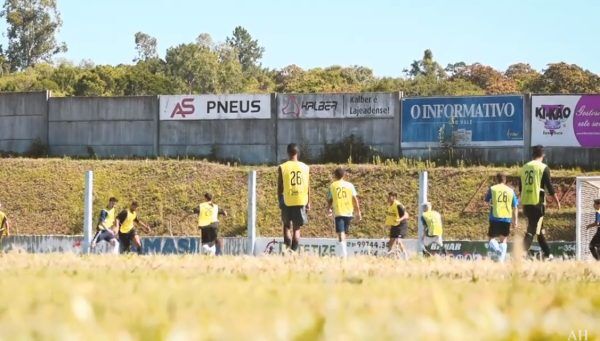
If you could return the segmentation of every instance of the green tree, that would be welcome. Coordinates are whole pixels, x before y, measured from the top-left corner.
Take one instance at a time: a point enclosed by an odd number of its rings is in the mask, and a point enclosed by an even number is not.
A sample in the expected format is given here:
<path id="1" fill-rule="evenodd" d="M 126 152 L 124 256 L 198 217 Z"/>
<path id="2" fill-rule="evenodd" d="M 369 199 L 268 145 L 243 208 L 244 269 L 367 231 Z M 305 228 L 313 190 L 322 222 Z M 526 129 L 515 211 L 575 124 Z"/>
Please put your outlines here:
<path id="1" fill-rule="evenodd" d="M 517 84 L 511 79 L 505 76 L 505 75 L 489 66 L 483 65 L 479 63 L 474 63 L 458 70 L 451 78 L 451 80 L 463 79 L 472 83 L 485 91 L 486 94 L 496 94 L 517 93 L 519 90 Z"/>
<path id="2" fill-rule="evenodd" d="M 533 86 L 533 91 L 540 93 L 595 93 L 600 91 L 600 77 L 597 75 L 574 64 L 569 64 L 563 62 L 559 63 L 549 64 L 547 69 L 543 73 L 537 80 Z"/>
<path id="3" fill-rule="evenodd" d="M 509 78 L 516 82 L 519 91 L 525 93 L 532 92 L 532 88 L 535 83 L 539 78 L 541 74 L 532 68 L 530 64 L 522 63 L 517 63 L 509 66 L 504 74 Z"/>
<path id="4" fill-rule="evenodd" d="M 175 47 L 172 47 L 167 50 L 165 59 L 169 75 L 174 78 L 175 81 L 180 84 L 180 90 L 189 93 L 215 93 L 218 88 L 218 77 L 219 57 L 216 53 L 205 47 L 193 43 L 191 44 L 182 44 Z"/>
<path id="5" fill-rule="evenodd" d="M 56 6 L 56 0 L 6 0 L 2 9 L 0 16 L 5 17 L 7 22 L 7 35 L 8 41 L 7 58 L 11 66 L 11 70 L 21 70 L 34 65 L 42 61 L 50 61 L 53 56 L 67 50 L 66 44 L 57 42 L 55 36 L 62 24 L 61 18 Z"/>
<path id="6" fill-rule="evenodd" d="M 226 38 L 226 43 L 236 50 L 238 54 L 238 58 L 239 62 L 242 66 L 243 71 L 246 72 L 255 68 L 259 67 L 258 61 L 262 58 L 265 49 L 259 45 L 258 40 L 253 39 L 249 32 L 244 27 L 239 26 L 235 28 L 231 37 Z"/>
<path id="7" fill-rule="evenodd" d="M 437 80 L 446 78 L 446 74 L 444 69 L 433 58 L 433 54 L 431 50 L 428 49 L 424 51 L 423 59 L 419 60 L 415 60 L 408 69 L 405 69 L 404 72 L 409 76 L 413 78 L 420 77 L 425 77 L 430 78 L 433 80 Z"/>
<path id="8" fill-rule="evenodd" d="M 157 39 L 145 33 L 141 32 L 137 32 L 134 36 L 134 39 L 136 47 L 135 47 L 137 54 L 136 58 L 133 61 L 135 62 L 158 58 L 157 47 Z"/>

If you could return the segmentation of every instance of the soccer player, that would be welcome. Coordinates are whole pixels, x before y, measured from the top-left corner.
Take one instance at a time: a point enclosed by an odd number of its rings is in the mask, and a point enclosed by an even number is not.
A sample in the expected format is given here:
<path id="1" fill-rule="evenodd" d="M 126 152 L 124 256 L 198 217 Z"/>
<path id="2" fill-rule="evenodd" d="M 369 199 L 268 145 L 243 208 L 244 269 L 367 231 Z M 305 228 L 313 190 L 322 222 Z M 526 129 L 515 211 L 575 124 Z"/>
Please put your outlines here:
<path id="1" fill-rule="evenodd" d="M 596 260 L 600 260 L 600 199 L 594 199 L 594 209 L 596 210 L 595 217 L 595 222 L 587 226 L 587 229 L 597 227 L 597 231 L 591 241 L 589 247 L 591 252 L 593 256 Z"/>
<path id="2" fill-rule="evenodd" d="M 490 204 L 489 224 L 488 237 L 490 238 L 489 245 L 489 249 L 492 253 L 492 258 L 494 261 L 505 262 L 507 251 L 507 239 L 510 233 L 511 223 L 513 228 L 518 228 L 518 199 L 513 189 L 506 185 L 506 174 L 501 172 L 496 175 L 496 184 L 490 187 L 485 197 L 485 201 Z"/>
<path id="3" fill-rule="evenodd" d="M 543 227 L 543 219 L 545 212 L 545 190 L 556 202 L 558 210 L 560 211 L 561 205 L 551 182 L 550 171 L 547 165 L 542 162 L 545 156 L 544 149 L 541 145 L 537 145 L 532 148 L 532 154 L 533 160 L 522 166 L 519 187 L 521 194 L 521 200 L 523 207 L 523 211 L 528 221 L 527 232 L 524 238 L 524 250 L 528 251 L 535 235 L 542 250 L 544 259 L 553 259 L 549 247 L 545 237 L 545 230 Z"/>
<path id="4" fill-rule="evenodd" d="M 441 215 L 436 211 L 432 210 L 432 206 L 430 202 L 427 202 L 422 205 L 423 209 L 423 213 L 421 219 L 423 224 L 425 228 L 425 232 L 423 236 L 422 242 L 424 246 L 423 254 L 427 256 L 431 254 L 427 251 L 427 247 L 429 247 L 434 244 L 437 244 L 440 248 L 443 254 L 446 255 L 446 250 L 443 244 L 443 227 Z"/>
<path id="5" fill-rule="evenodd" d="M 213 196 L 209 193 L 205 193 L 204 196 L 205 201 L 198 206 L 193 212 L 198 214 L 198 227 L 201 232 L 201 240 L 203 253 L 211 255 L 215 255 L 217 250 L 217 243 L 220 250 L 223 248 L 218 237 L 218 223 L 219 225 L 218 215 L 229 216 L 225 210 L 221 209 L 217 205 L 213 203 Z"/>
<path id="6" fill-rule="evenodd" d="M 289 160 L 278 167 L 278 197 L 283 226 L 283 235 L 286 252 L 288 250 L 296 252 L 299 246 L 300 232 L 300 228 L 306 224 L 308 220 L 307 213 L 310 209 L 309 176 L 309 167 L 298 160 L 299 153 L 299 149 L 297 145 L 293 143 L 287 146 L 287 152 Z"/>
<path id="7" fill-rule="evenodd" d="M 118 220 L 116 219 L 115 206 L 118 201 L 115 197 L 110 197 L 106 208 L 102 209 L 100 212 L 99 218 L 97 226 L 97 231 L 92 241 L 91 246 L 92 250 L 95 248 L 98 242 L 103 241 L 109 242 L 114 253 L 118 253 L 119 248 L 119 244 L 117 239 L 116 234 L 118 230 Z"/>
<path id="8" fill-rule="evenodd" d="M 393 248 L 397 243 L 405 259 L 409 258 L 401 240 L 402 239 L 407 237 L 408 229 L 408 222 L 409 216 L 403 204 L 397 200 L 397 194 L 394 192 L 389 192 L 387 198 L 388 207 L 386 213 L 385 225 L 389 227 L 389 233 L 388 252 L 391 252 Z"/>
<path id="9" fill-rule="evenodd" d="M 0 240 L 1 240 L 4 235 L 9 236 L 10 234 L 10 226 L 8 218 L 6 214 L 2 211 L 0 211 Z M 0 210 L 2 209 L 2 203 L 0 203 Z"/>
<path id="10" fill-rule="evenodd" d="M 350 224 L 354 215 L 354 210 L 357 210 L 358 220 L 362 221 L 362 216 L 356 190 L 353 184 L 345 180 L 345 176 L 346 172 L 343 168 L 339 167 L 334 172 L 335 181 L 330 185 L 330 189 L 328 193 L 328 216 L 334 215 L 335 227 L 341 251 L 341 257 L 346 258 L 347 254 L 346 235 L 349 231 Z"/>
<path id="11" fill-rule="evenodd" d="M 133 201 L 128 209 L 121 211 L 117 217 L 120 225 L 118 236 L 119 236 L 120 248 L 120 253 L 130 252 L 130 249 L 132 241 L 136 246 L 138 254 L 142 254 L 142 247 L 140 238 L 135 228 L 136 225 L 141 226 L 148 232 L 150 232 L 149 226 L 140 220 L 136 211 L 139 205 L 137 201 Z"/>

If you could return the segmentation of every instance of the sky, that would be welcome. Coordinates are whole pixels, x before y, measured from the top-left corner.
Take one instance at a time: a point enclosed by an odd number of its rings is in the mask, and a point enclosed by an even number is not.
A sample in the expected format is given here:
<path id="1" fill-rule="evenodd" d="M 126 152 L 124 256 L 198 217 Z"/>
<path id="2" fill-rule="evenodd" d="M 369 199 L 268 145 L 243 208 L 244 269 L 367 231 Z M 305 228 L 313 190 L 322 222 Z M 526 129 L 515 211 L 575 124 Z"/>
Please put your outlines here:
<path id="1" fill-rule="evenodd" d="M 421 1 L 401 0 L 264 1 L 218 0 L 208 1 L 164 0 L 57 0 L 63 23 L 58 39 L 67 43 L 69 51 L 61 56 L 77 63 L 86 58 L 97 64 L 131 63 L 135 56 L 134 34 L 140 30 L 157 38 L 160 56 L 164 57 L 166 49 L 179 44 L 193 42 L 200 33 L 209 33 L 215 41 L 224 41 L 237 25 L 245 27 L 265 49 L 262 65 L 269 68 L 281 68 L 294 63 L 303 68 L 358 65 L 370 67 L 377 76 L 400 76 L 413 60 L 421 58 L 425 49 L 432 49 L 435 58 L 442 66 L 461 61 L 468 63 L 479 62 L 501 70 L 516 62 L 527 62 L 540 71 L 549 63 L 566 61 L 600 74 L 600 1 L 512 0 L 425 0 Z"/>

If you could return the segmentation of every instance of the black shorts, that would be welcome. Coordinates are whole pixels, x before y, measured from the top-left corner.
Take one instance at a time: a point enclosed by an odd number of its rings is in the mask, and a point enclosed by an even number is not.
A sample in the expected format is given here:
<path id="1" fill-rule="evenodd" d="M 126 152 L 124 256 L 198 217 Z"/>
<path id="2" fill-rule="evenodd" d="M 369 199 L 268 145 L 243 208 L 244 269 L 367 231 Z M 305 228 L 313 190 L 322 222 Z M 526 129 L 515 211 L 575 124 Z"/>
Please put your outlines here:
<path id="1" fill-rule="evenodd" d="M 493 237 L 504 236 L 506 237 L 510 235 L 510 227 L 511 223 L 507 222 L 494 221 L 490 221 L 489 224 L 488 237 L 493 238 Z"/>
<path id="2" fill-rule="evenodd" d="M 217 239 L 218 233 L 218 224 L 214 223 L 212 224 L 204 227 L 200 227 L 201 237 L 201 243 L 204 244 L 208 244 L 215 243 Z"/>
<path id="3" fill-rule="evenodd" d="M 342 233 L 342 232 L 347 234 L 349 231 L 350 224 L 353 218 L 349 217 L 339 216 L 340 217 L 335 217 L 335 225 L 336 233 Z"/>
<path id="4" fill-rule="evenodd" d="M 294 229 L 298 229 L 303 226 L 308 222 L 307 212 L 305 206 L 283 206 L 281 209 L 281 216 L 284 227 L 289 228 L 292 224 Z"/>
<path id="5" fill-rule="evenodd" d="M 391 239 L 395 239 L 399 238 L 403 239 L 407 237 L 408 231 L 408 225 L 404 224 L 399 225 L 391 227 L 389 236 Z"/>
<path id="6" fill-rule="evenodd" d="M 136 230 L 134 229 L 133 229 L 126 233 L 119 231 L 118 236 L 119 241 L 120 245 L 120 253 L 126 252 L 130 252 L 131 244 L 134 238 L 137 234 Z"/>
<path id="7" fill-rule="evenodd" d="M 538 235 L 546 233 L 543 228 L 543 219 L 545 212 L 545 205 L 523 205 L 523 211 L 528 221 L 527 229 L 527 233 L 533 235 Z"/>

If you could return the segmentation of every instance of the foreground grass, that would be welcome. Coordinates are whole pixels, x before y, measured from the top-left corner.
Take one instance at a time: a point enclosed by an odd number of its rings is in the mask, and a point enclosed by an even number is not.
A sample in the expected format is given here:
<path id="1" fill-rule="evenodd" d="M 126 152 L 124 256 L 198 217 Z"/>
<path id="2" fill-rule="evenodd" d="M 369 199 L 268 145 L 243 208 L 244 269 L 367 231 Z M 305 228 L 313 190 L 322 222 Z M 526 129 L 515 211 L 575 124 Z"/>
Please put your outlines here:
<path id="1" fill-rule="evenodd" d="M 1 256 L 0 285 L 0 339 L 89 340 L 182 340 L 201 339 L 308 340 L 397 339 L 500 340 L 547 339 L 566 340 L 572 331 L 586 330 L 591 341 L 600 336 L 600 267 L 594 263 L 530 263 L 500 265 L 486 262 L 418 261 L 400 263 L 385 259 L 355 258 L 342 262 L 338 259 L 308 257 L 292 258 L 270 257 L 257 258 L 149 257 L 130 257 L 8 254 Z"/>
<path id="2" fill-rule="evenodd" d="M 234 167 L 188 160 L 152 160 L 106 161 L 57 159 L 0 159 L 0 199 L 14 224 L 13 232 L 21 234 L 66 234 L 81 233 L 82 219 L 83 175 L 86 170 L 93 170 L 95 178 L 94 197 L 95 216 L 111 195 L 121 199 L 121 208 L 134 198 L 140 202 L 140 217 L 151 224 L 156 235 L 188 235 L 197 234 L 195 226 L 196 218 L 188 214 L 200 201 L 203 193 L 208 191 L 215 195 L 216 202 L 229 211 L 230 217 L 221 221 L 221 232 L 225 237 L 245 234 L 247 195 L 247 174 L 250 167 Z M 487 232 L 487 208 L 480 202 L 493 175 L 500 169 L 516 176 L 519 168 L 462 167 L 458 168 L 429 168 L 430 179 L 429 196 L 432 205 L 444 215 L 446 239 L 484 239 Z M 388 163 L 383 165 L 346 165 L 350 170 L 350 179 L 356 186 L 362 202 L 364 221 L 352 227 L 351 234 L 356 237 L 380 237 L 388 235 L 382 225 L 386 207 L 385 198 L 387 191 L 396 191 L 412 216 L 410 236 L 416 236 L 418 172 L 426 168 L 424 164 Z M 304 236 L 334 236 L 331 221 L 325 214 L 326 194 L 335 165 L 316 165 L 311 168 L 311 185 L 313 210 L 309 214 L 310 223 L 304 230 Z M 280 215 L 276 198 L 276 167 L 254 167 L 258 172 L 258 217 L 259 234 L 266 236 L 280 235 Z M 545 220 L 550 239 L 574 240 L 575 213 L 573 179 L 580 171 L 553 171 L 553 176 L 561 179 L 559 186 L 567 195 L 563 201 L 564 210 L 557 212 L 550 208 Z"/>

